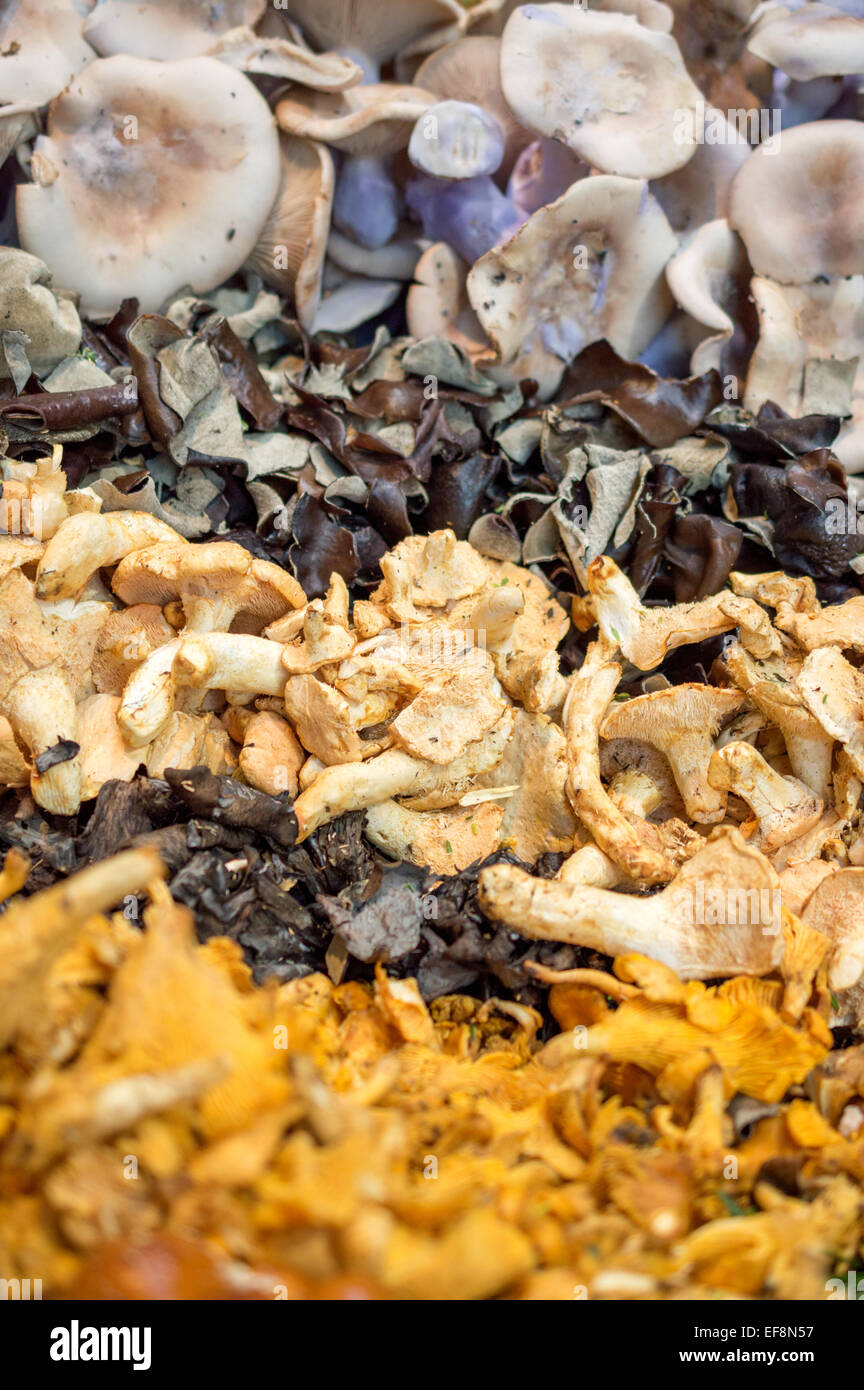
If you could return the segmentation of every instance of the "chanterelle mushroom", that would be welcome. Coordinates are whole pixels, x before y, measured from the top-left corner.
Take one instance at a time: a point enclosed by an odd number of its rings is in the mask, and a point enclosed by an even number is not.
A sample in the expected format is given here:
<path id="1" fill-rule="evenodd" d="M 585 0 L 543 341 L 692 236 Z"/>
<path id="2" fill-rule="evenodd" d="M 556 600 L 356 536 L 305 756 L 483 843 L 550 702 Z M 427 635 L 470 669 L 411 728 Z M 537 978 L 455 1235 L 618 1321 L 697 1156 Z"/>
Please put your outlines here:
<path id="1" fill-rule="evenodd" d="M 726 975 L 768 973 L 778 962 L 784 949 L 779 919 L 779 877 L 760 851 L 748 846 L 736 829 L 716 830 L 704 847 L 685 863 L 670 885 L 654 896 L 641 897 L 577 884 L 533 878 L 523 870 L 504 864 L 483 868 L 479 880 L 481 906 L 489 917 L 532 939 L 555 940 L 585 946 L 612 956 L 637 951 L 672 967 L 682 979 L 702 979 Z"/>
<path id="2" fill-rule="evenodd" d="M 612 705 L 600 728 L 601 737 L 639 739 L 657 748 L 667 757 L 689 817 L 701 824 L 713 824 L 723 819 L 726 805 L 726 794 L 709 783 L 708 768 L 714 749 L 714 740 L 722 724 L 741 710 L 746 700 L 740 692 L 692 683 L 685 683 Z"/>
<path id="3" fill-rule="evenodd" d="M 662 270 L 677 248 L 677 239 L 644 180 L 596 174 L 575 183 L 563 196 L 534 214 L 512 237 L 483 255 L 468 275 L 468 294 L 475 313 L 497 350 L 500 362 L 514 381 L 529 375 L 539 381 L 544 397 L 555 391 L 567 363 L 588 344 L 605 337 L 622 357 L 638 357 L 660 330 L 671 308 L 671 298 Z"/>
<path id="4" fill-rule="evenodd" d="M 280 175 L 278 138 L 270 109 L 248 78 L 214 59 L 201 57 L 173 63 L 121 56 L 93 61 L 51 107 L 46 134 L 36 141 L 43 181 L 18 186 L 17 219 L 22 245 L 49 265 L 58 284 L 81 293 L 83 313 L 107 318 L 123 298 L 137 296 L 143 310 L 156 310 L 165 298 L 187 284 L 200 293 L 213 288 L 236 272 L 251 253 L 276 198 Z"/>
<path id="5" fill-rule="evenodd" d="M 603 172 L 637 178 L 657 178 L 681 167 L 692 157 L 702 132 L 704 99 L 686 71 L 677 43 L 670 35 L 642 27 L 631 14 L 598 13 L 579 4 L 530 4 L 517 8 L 508 21 L 501 40 L 501 81 L 506 100 L 523 124 L 567 143 L 581 158 Z"/>

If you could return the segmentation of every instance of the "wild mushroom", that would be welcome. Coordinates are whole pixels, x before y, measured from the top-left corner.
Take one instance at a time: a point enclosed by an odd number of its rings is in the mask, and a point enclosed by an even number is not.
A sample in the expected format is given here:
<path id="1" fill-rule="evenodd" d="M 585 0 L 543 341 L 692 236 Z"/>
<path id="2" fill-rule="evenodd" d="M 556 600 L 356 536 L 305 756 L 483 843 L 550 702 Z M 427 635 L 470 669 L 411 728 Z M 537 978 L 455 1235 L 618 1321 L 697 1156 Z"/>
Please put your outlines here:
<path id="1" fill-rule="evenodd" d="M 146 762 L 146 749 L 130 749 L 123 740 L 117 717 L 120 702 L 119 695 L 97 693 L 82 700 L 77 707 L 77 740 L 80 746 L 81 800 L 85 802 L 94 798 L 105 783 L 112 780 L 131 781 L 140 766 Z"/>
<path id="2" fill-rule="evenodd" d="M 478 739 L 499 722 L 506 708 L 500 687 L 492 672 L 492 663 L 477 661 L 466 663 L 452 672 L 444 672 L 421 691 L 390 724 L 390 732 L 397 746 L 415 757 L 437 764 L 448 764 L 464 753 L 467 746 Z"/>
<path id="3" fill-rule="evenodd" d="M 741 287 L 749 284 L 751 271 L 742 242 L 723 217 L 703 223 L 677 254 L 672 257 L 666 267 L 667 281 L 678 306 L 696 322 L 711 331 L 694 349 L 690 361 L 691 370 L 695 373 L 722 366 L 723 351 L 736 332 L 735 315 Z M 664 205 L 659 188 L 658 199 Z"/>
<path id="4" fill-rule="evenodd" d="M 259 790 L 274 796 L 285 793 L 292 797 L 297 796 L 299 772 L 306 756 L 291 727 L 285 719 L 270 711 L 259 711 L 252 715 L 245 727 L 243 744 L 239 757 L 239 769 L 247 783 Z"/>
<path id="5" fill-rule="evenodd" d="M 479 878 L 479 899 L 485 914 L 530 939 L 563 941 L 614 956 L 638 952 L 671 967 L 682 980 L 769 973 L 778 964 L 785 946 L 777 919 L 778 877 L 764 856 L 746 843 L 736 829 L 716 830 L 704 847 L 689 860 L 665 889 L 654 895 L 642 897 L 553 880 L 536 879 L 517 867 L 501 864 L 482 869 Z"/>
<path id="6" fill-rule="evenodd" d="M 95 52 L 82 33 L 83 16 L 81 7 L 72 0 L 54 0 L 50 7 L 41 0 L 18 0 L 14 7 L 6 6 L 0 21 L 0 50 L 3 56 L 2 75 L 2 104 L 14 110 L 35 111 L 55 98 L 83 68 L 95 58 Z"/>
<path id="7" fill-rule="evenodd" d="M 321 287 L 334 192 L 335 177 L 332 156 L 324 145 L 284 134 L 280 135 L 280 186 L 270 213 L 247 260 L 249 268 L 258 272 L 266 283 L 293 300 L 298 320 L 305 329 L 312 330 L 321 295 Z"/>
<path id="8" fill-rule="evenodd" d="M 802 782 L 783 776 L 770 766 L 756 748 L 745 742 L 732 742 L 713 753 L 708 768 L 708 782 L 717 790 L 734 793 L 748 803 L 758 823 L 758 837 L 754 843 L 766 854 L 803 835 L 820 820 L 824 803 Z"/>
<path id="9" fill-rule="evenodd" d="M 503 807 L 489 801 L 470 808 L 456 807 L 433 811 L 412 811 L 391 799 L 369 808 L 366 813 L 365 834 L 372 844 L 393 858 L 427 868 L 434 874 L 448 875 L 460 872 L 470 864 L 488 856 L 497 846 Z"/>
<path id="10" fill-rule="evenodd" d="M 337 51 L 352 58 L 360 65 L 369 81 L 376 80 L 380 67 L 426 35 L 463 21 L 463 14 L 456 0 L 333 0 L 325 5 L 318 0 L 291 0 L 290 15 L 318 48 Z"/>
<path id="11" fill-rule="evenodd" d="M 864 675 L 847 661 L 836 647 L 826 647 L 812 651 L 805 659 L 797 678 L 797 685 L 805 704 L 827 735 L 842 742 L 848 756 L 859 775 L 864 776 Z"/>
<path id="12" fill-rule="evenodd" d="M 845 602 L 806 612 L 789 611 L 785 607 L 776 613 L 775 624 L 780 630 L 789 634 L 799 646 L 808 652 L 824 647 L 834 647 L 857 652 L 864 652 L 864 595 L 857 595 Z"/>
<path id="13" fill-rule="evenodd" d="M 467 266 L 447 242 L 435 242 L 422 253 L 416 264 L 406 302 L 406 315 L 409 332 L 416 339 L 443 337 L 456 344 L 473 359 L 491 351 L 485 335 L 468 300 L 466 289 Z"/>
<path id="14" fill-rule="evenodd" d="M 726 806 L 725 793 L 712 786 L 708 778 L 708 767 L 714 751 L 714 740 L 722 724 L 741 710 L 745 701 L 741 692 L 691 683 L 685 683 L 612 705 L 600 727 L 600 737 L 637 739 L 650 744 L 666 755 L 689 818 L 701 824 L 715 824 L 723 819 Z"/>
<path id="15" fill-rule="evenodd" d="M 102 57 L 120 54 L 155 60 L 179 60 L 201 56 L 220 36 L 237 27 L 254 25 L 261 17 L 265 7 L 265 0 L 223 0 L 216 6 L 206 0 L 98 0 L 84 22 L 84 35 Z"/>
<path id="16" fill-rule="evenodd" d="M 734 592 L 740 596 L 752 598 L 764 605 L 779 611 L 789 609 L 802 613 L 818 612 L 820 608 L 814 581 L 810 576 L 793 576 L 781 571 L 753 575 L 732 571 L 729 576 L 729 582 Z"/>
<path id="17" fill-rule="evenodd" d="M 285 710 L 302 745 L 324 765 L 331 765 L 359 761 L 374 754 L 376 746 L 361 739 L 347 698 L 338 690 L 311 674 L 293 675 L 287 679 L 284 692 Z"/>
<path id="18" fill-rule="evenodd" d="M 538 380 L 544 399 L 556 389 L 567 363 L 588 344 L 605 337 L 619 354 L 630 359 L 639 355 L 659 332 L 672 306 L 662 270 L 677 248 L 677 239 L 643 180 L 595 174 L 574 184 L 563 196 L 534 214 L 507 240 L 484 255 L 468 274 L 468 293 L 472 307 L 498 353 L 498 359 L 514 382 L 526 375 Z"/>
<path id="19" fill-rule="evenodd" d="M 747 43 L 747 51 L 778 68 L 796 81 L 808 82 L 821 77 L 860 73 L 864 68 L 864 27 L 860 15 L 854 16 L 821 4 L 805 4 L 790 14 L 787 9 L 768 10 Z"/>
<path id="20" fill-rule="evenodd" d="M 348 811 L 367 808 L 395 797 L 437 790 L 446 795 L 450 805 L 455 803 L 472 779 L 494 767 L 500 761 L 513 727 L 513 712 L 507 710 L 498 725 L 468 747 L 462 755 L 446 766 L 426 762 L 395 749 L 390 749 L 367 761 L 325 768 L 299 796 L 293 806 L 299 827 L 298 840 L 305 839 L 313 830 Z"/>
<path id="21" fill-rule="evenodd" d="M 356 639 L 341 620 L 328 613 L 325 602 L 314 600 L 303 610 L 301 637 L 299 642 L 286 644 L 282 650 L 282 658 L 286 675 L 311 673 L 332 662 L 339 662 L 351 654 L 356 644 Z"/>
<path id="22" fill-rule="evenodd" d="M 282 696 L 286 679 L 282 658 L 284 648 L 264 638 L 243 634 L 207 632 L 181 638 L 173 663 L 172 671 L 177 685 L 227 691 L 250 696 L 255 694 Z"/>
<path id="23" fill-rule="evenodd" d="M 749 634 L 748 649 L 764 658 L 780 650 L 780 640 L 772 630 L 767 615 L 755 601 L 724 592 L 693 602 L 667 607 L 645 608 L 624 572 L 607 556 L 599 556 L 588 565 L 587 577 L 600 629 L 607 641 L 616 643 L 629 661 L 644 671 L 655 669 L 668 653 L 682 645 L 699 642 L 738 627 Z"/>
<path id="24" fill-rule="evenodd" d="M 782 734 L 793 773 L 824 801 L 830 798 L 832 760 L 834 740 L 807 709 L 797 688 L 795 677 L 801 664 L 778 657 L 759 663 L 734 641 L 724 652 L 724 664 L 735 683 Z"/>
<path id="25" fill-rule="evenodd" d="M 158 604 L 135 604 L 127 608 L 110 613 L 101 629 L 95 648 L 91 667 L 96 692 L 121 696 L 131 674 L 154 650 L 175 639 L 175 630 L 166 620 Z"/>
<path id="26" fill-rule="evenodd" d="M 532 141 L 532 133 L 519 123 L 505 100 L 500 81 L 500 40 L 493 36 L 469 35 L 440 47 L 426 58 L 416 72 L 413 82 L 422 89 L 436 95 L 443 101 L 453 100 L 475 104 L 493 117 L 504 134 L 505 148 L 501 166 L 503 174 L 509 174 L 520 150 Z"/>
<path id="27" fill-rule="evenodd" d="M 63 522 L 46 547 L 37 570 L 36 592 L 38 599 L 57 600 L 76 597 L 100 568 L 116 564 L 134 551 L 162 542 L 182 545 L 187 544 L 174 529 L 145 512 L 82 513 L 69 517 Z"/>
<path id="28" fill-rule="evenodd" d="M 774 142 L 760 145 L 737 173 L 730 188 L 729 222 L 745 243 L 755 273 L 783 284 L 806 285 L 820 277 L 847 276 L 864 272 L 864 256 L 857 233 L 864 207 L 864 129 L 855 121 L 839 120 L 809 123 L 784 132 L 775 149 Z"/>
<path id="29" fill-rule="evenodd" d="M 81 294 L 83 312 L 92 317 L 109 318 L 120 300 L 135 295 L 143 311 L 152 310 L 186 284 L 203 293 L 232 276 L 253 251 L 279 189 L 279 146 L 270 110 L 249 79 L 210 57 L 167 63 L 119 55 L 94 61 L 51 106 L 46 133 L 35 141 L 42 181 L 17 188 L 17 219 L 22 245 L 47 263 L 60 284 Z"/>
<path id="30" fill-rule="evenodd" d="M 864 973 L 864 868 L 845 868 L 824 876 L 806 902 L 801 915 L 805 924 L 820 931 L 830 939 L 832 948 L 828 969 L 828 983 L 832 990 L 846 990 L 857 984 Z"/>
<path id="31" fill-rule="evenodd" d="M 609 650 L 601 643 L 593 643 L 588 649 L 582 666 L 571 679 L 570 692 L 564 708 L 564 724 L 567 743 L 568 774 L 567 791 L 575 811 L 602 850 L 632 878 L 650 883 L 669 881 L 674 870 L 663 853 L 656 836 L 654 844 L 631 825 L 609 796 L 600 778 L 599 730 L 607 708 L 615 693 L 621 674 L 621 667 L 609 659 Z"/>
<path id="32" fill-rule="evenodd" d="M 522 123 L 540 133 L 566 142 L 582 159 L 602 172 L 634 178 L 657 178 L 681 167 L 692 157 L 702 132 L 704 99 L 688 74 L 676 42 L 670 35 L 642 27 L 631 14 L 601 13 L 576 5 L 544 4 L 519 7 L 510 17 L 501 40 L 501 84 L 507 102 Z"/>
<path id="33" fill-rule="evenodd" d="M 545 715 L 517 709 L 512 735 L 500 763 L 490 772 L 476 779 L 476 791 L 468 794 L 472 798 L 488 787 L 490 796 L 497 791 L 502 795 L 503 814 L 500 820 L 499 842 L 524 863 L 534 863 L 542 854 L 570 852 L 577 832 L 576 821 L 565 790 L 568 770 L 566 741 L 559 726 Z"/>
<path id="34" fill-rule="evenodd" d="M 504 155 L 504 135 L 495 118 L 479 106 L 460 100 L 447 100 L 431 107 L 416 121 L 408 146 L 408 157 L 415 167 L 436 178 L 462 180 L 495 173 L 500 166 Z"/>
<path id="35" fill-rule="evenodd" d="M 50 289 L 51 273 L 44 262 L 22 250 L 10 247 L 0 247 L 0 314 L 5 323 L 26 324 L 29 341 L 27 347 L 28 359 L 33 372 L 44 378 L 66 357 L 77 352 L 81 341 L 81 324 L 74 303 Z M 0 379 L 8 380 L 11 374 L 4 354 L 0 354 Z"/>

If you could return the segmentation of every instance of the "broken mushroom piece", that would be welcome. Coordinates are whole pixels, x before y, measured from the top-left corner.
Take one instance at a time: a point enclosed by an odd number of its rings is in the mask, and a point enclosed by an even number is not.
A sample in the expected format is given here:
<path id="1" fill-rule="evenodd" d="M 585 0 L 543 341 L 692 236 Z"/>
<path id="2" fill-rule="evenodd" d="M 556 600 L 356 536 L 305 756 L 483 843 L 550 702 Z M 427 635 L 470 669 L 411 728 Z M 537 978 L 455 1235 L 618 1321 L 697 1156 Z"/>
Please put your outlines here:
<path id="1" fill-rule="evenodd" d="M 671 883 L 658 894 L 642 897 L 553 880 L 538 880 L 519 868 L 503 864 L 482 868 L 479 878 L 479 901 L 486 915 L 531 939 L 561 941 L 615 956 L 637 952 L 671 967 L 683 980 L 738 975 L 763 975 L 777 967 L 784 948 L 778 910 L 779 880 L 767 858 L 747 844 L 736 829 L 716 829 L 704 847 L 685 863 Z"/>
<path id="2" fill-rule="evenodd" d="M 498 843 L 503 807 L 493 802 L 486 802 L 470 808 L 457 807 L 432 811 L 413 811 L 392 800 L 388 800 L 370 808 L 366 813 L 365 832 L 371 843 L 394 859 L 424 867 L 436 874 L 449 875 L 457 873 L 494 852 Z"/>
<path id="3" fill-rule="evenodd" d="M 107 513 L 85 512 L 66 518 L 46 547 L 37 569 L 36 594 L 39 599 L 52 601 L 76 597 L 99 568 L 115 564 L 134 551 L 162 542 L 169 542 L 174 545 L 186 545 L 184 539 L 168 525 L 147 513 L 130 511 Z"/>
<path id="4" fill-rule="evenodd" d="M 830 939 L 832 946 L 828 969 L 828 983 L 832 990 L 846 990 L 857 984 L 864 973 L 864 868 L 842 868 L 836 872 L 824 875 L 808 899 L 801 913 L 801 917 L 805 924 L 820 931 Z"/>
<path id="5" fill-rule="evenodd" d="M 579 5 L 545 4 L 518 7 L 508 21 L 501 40 L 501 84 L 507 102 L 522 124 L 567 143 L 580 158 L 604 173 L 636 178 L 658 178 L 683 166 L 693 155 L 703 132 L 704 98 L 687 73 L 677 43 L 670 35 L 642 27 L 631 15 L 595 12 Z"/>
<path id="6" fill-rule="evenodd" d="M 34 155 L 41 181 L 18 186 L 17 219 L 22 245 L 49 265 L 58 284 L 80 293 L 82 312 L 94 318 L 109 318 L 123 298 L 136 297 L 143 311 L 157 310 L 165 299 L 186 285 L 202 294 L 235 274 L 252 252 L 276 198 L 279 186 L 279 148 L 273 119 L 266 101 L 244 75 L 209 57 L 169 63 L 119 55 L 91 63 L 50 108 L 46 133 L 36 140 Z"/>
<path id="7" fill-rule="evenodd" d="M 864 595 L 857 595 L 845 602 L 806 612 L 790 611 L 784 607 L 777 612 L 775 625 L 794 639 L 798 646 L 809 652 L 822 647 L 835 647 L 858 652 L 864 652 Z"/>
<path id="8" fill-rule="evenodd" d="M 475 359 L 490 351 L 489 344 L 467 297 L 466 282 L 468 266 L 446 242 L 438 241 L 428 247 L 417 260 L 406 302 L 406 317 L 409 334 L 416 339 L 442 337 L 458 345 L 470 358 Z"/>
<path id="9" fill-rule="evenodd" d="M 820 820 L 824 803 L 804 783 L 783 776 L 773 769 L 757 749 L 745 742 L 730 742 L 714 753 L 708 767 L 708 780 L 711 786 L 721 791 L 734 793 L 749 805 L 758 823 L 758 836 L 754 842 L 766 854 L 803 835 Z"/>
<path id="10" fill-rule="evenodd" d="M 708 769 L 714 750 L 714 741 L 722 725 L 742 709 L 746 698 L 738 691 L 691 683 L 685 683 L 612 705 L 600 727 L 600 737 L 636 739 L 650 744 L 666 756 L 690 819 L 702 824 L 715 824 L 724 818 L 726 806 L 726 792 L 713 786 L 708 777 Z"/>
<path id="11" fill-rule="evenodd" d="M 588 564 L 587 579 L 600 629 L 607 641 L 616 643 L 628 660 L 643 671 L 654 670 L 669 652 L 683 645 L 696 643 L 739 627 L 750 651 L 761 659 L 781 650 L 780 638 L 772 630 L 767 614 L 755 601 L 724 591 L 704 599 L 673 606 L 645 607 L 626 575 L 608 556 L 599 556 Z"/>
<path id="12" fill-rule="evenodd" d="M 843 745 L 845 753 L 860 776 L 864 777 L 864 674 L 848 662 L 837 648 L 827 647 L 815 650 L 806 657 L 797 678 L 797 685 L 806 706 L 825 732 Z"/>
<path id="13" fill-rule="evenodd" d="M 514 383 L 526 375 L 538 380 L 544 399 L 557 388 L 566 364 L 589 344 L 605 337 L 622 357 L 637 358 L 661 329 L 671 308 L 671 297 L 663 274 L 665 265 L 677 249 L 677 239 L 644 180 L 596 174 L 575 183 L 563 196 L 534 214 L 507 240 L 490 250 L 472 268 L 467 281 L 470 303 Z"/>
<path id="14" fill-rule="evenodd" d="M 323 144 L 281 133 L 279 142 L 281 171 L 279 190 L 269 215 L 247 260 L 247 266 L 258 273 L 266 283 L 293 301 L 298 321 L 308 331 L 312 330 L 321 295 L 321 287 L 334 193 L 335 176 L 332 155 Z"/>
<path id="15" fill-rule="evenodd" d="M 293 798 L 297 795 L 299 773 L 306 756 L 290 724 L 276 713 L 266 710 L 253 713 L 245 725 L 242 749 L 239 755 L 239 769 L 248 784 L 269 795 L 276 796 L 284 793 Z"/>

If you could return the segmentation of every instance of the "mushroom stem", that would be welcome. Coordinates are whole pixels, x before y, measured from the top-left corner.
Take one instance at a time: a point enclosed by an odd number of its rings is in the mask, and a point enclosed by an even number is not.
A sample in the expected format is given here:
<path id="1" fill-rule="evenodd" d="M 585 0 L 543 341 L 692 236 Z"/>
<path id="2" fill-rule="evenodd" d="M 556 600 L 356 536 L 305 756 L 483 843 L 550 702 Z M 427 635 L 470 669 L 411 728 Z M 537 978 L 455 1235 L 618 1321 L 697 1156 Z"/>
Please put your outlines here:
<path id="1" fill-rule="evenodd" d="M 15 734 L 29 750 L 33 760 L 62 740 L 77 742 L 78 723 L 74 697 L 65 674 L 57 664 L 28 673 L 16 682 L 4 698 L 3 710 Z M 78 811 L 81 799 L 81 770 L 78 755 L 53 766 L 40 775 L 34 769 L 30 782 L 32 794 L 38 805 L 56 814 L 71 815 Z"/>
<path id="2" fill-rule="evenodd" d="M 747 802 L 760 825 L 759 843 L 764 852 L 769 852 L 805 833 L 820 819 L 824 803 L 802 782 L 786 778 L 774 770 L 756 748 L 745 742 L 731 742 L 713 754 L 708 767 L 708 780 L 713 787 L 736 794 Z"/>
<path id="3" fill-rule="evenodd" d="M 131 675 L 125 686 L 116 718 L 126 741 L 131 747 L 143 747 L 161 732 L 174 710 L 175 684 L 172 670 L 175 657 L 183 639 L 177 638 L 154 649 Z"/>
<path id="4" fill-rule="evenodd" d="M 282 697 L 287 677 L 282 661 L 283 648 L 281 644 L 250 635 L 212 632 L 181 639 L 173 665 L 174 678 L 178 685 L 193 686 L 199 689 L 218 689 Z"/>
<path id="5" fill-rule="evenodd" d="M 596 844 L 590 843 L 580 847 L 563 862 L 556 876 L 556 881 L 570 885 L 578 884 L 606 889 L 612 889 L 630 881 L 622 868 L 618 865 Z"/>

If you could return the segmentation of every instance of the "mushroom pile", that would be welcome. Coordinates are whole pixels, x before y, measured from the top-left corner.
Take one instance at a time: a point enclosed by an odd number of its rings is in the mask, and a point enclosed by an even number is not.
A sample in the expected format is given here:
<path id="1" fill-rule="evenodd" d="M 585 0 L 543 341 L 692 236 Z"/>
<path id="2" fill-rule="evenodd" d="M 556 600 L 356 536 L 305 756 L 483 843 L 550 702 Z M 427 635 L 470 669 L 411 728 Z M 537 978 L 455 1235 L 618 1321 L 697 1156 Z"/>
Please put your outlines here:
<path id="1" fill-rule="evenodd" d="M 810 579 L 732 572 L 729 587 L 708 598 L 669 607 L 646 607 L 614 561 L 600 556 L 586 568 L 590 597 L 574 604 L 580 627 L 598 629 L 575 673 L 562 674 L 558 649 L 573 627 L 541 575 L 509 561 L 492 560 L 446 529 L 400 542 L 381 559 L 382 582 L 365 598 L 353 599 L 336 573 L 324 598 L 309 600 L 290 573 L 230 542 L 191 543 L 145 512 L 103 513 L 90 489 L 67 490 L 57 456 L 16 469 L 20 501 L 45 508 L 43 540 L 0 540 L 0 648 L 3 652 L 1 782 L 55 815 L 72 815 L 107 783 L 205 768 L 280 799 L 292 811 L 295 843 L 349 812 L 363 812 L 366 839 L 384 856 L 446 877 L 506 849 L 510 859 L 480 869 L 480 905 L 488 918 L 530 939 L 562 942 L 614 956 L 636 951 L 662 962 L 686 980 L 774 972 L 788 962 L 792 921 L 816 929 L 841 1022 L 858 1023 L 864 970 L 864 827 L 859 806 L 864 780 L 864 597 L 822 608 Z M 723 650 L 704 680 L 669 681 L 663 665 L 680 648 L 720 637 Z M 531 867 L 558 855 L 555 876 L 533 877 Z"/>

